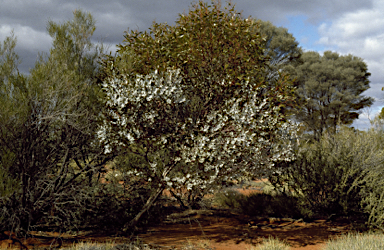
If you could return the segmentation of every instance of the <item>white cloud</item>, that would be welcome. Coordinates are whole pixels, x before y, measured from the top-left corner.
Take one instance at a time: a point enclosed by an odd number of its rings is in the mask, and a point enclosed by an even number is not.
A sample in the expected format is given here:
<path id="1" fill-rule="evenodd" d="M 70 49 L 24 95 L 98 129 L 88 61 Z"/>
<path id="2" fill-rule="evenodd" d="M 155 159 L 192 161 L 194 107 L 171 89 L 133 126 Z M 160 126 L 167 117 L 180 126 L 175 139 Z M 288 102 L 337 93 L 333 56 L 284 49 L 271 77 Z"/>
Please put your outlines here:
<path id="1" fill-rule="evenodd" d="M 319 26 L 318 30 L 320 35 L 319 43 L 323 45 L 328 49 L 344 54 L 352 54 L 361 58 L 368 64 L 368 71 L 372 73 L 370 78 L 371 82 L 371 88 L 362 94 L 373 97 L 376 101 L 372 107 L 375 112 L 383 105 L 384 92 L 380 91 L 384 84 L 384 71 L 382 70 L 384 63 L 384 0 L 374 0 L 371 8 L 357 10 L 345 13 L 331 22 L 325 22 Z M 368 119 L 362 114 L 358 120 L 354 123 L 362 126 L 367 123 Z"/>
<path id="2" fill-rule="evenodd" d="M 346 13 L 331 23 L 323 23 L 319 28 L 319 33 L 321 37 L 319 41 L 322 44 L 343 54 L 349 54 L 349 53 L 362 58 L 371 64 L 379 63 L 383 66 L 384 54 L 384 6 L 383 1 L 376 0 L 376 1 L 371 9 L 365 9 L 350 13 Z"/>

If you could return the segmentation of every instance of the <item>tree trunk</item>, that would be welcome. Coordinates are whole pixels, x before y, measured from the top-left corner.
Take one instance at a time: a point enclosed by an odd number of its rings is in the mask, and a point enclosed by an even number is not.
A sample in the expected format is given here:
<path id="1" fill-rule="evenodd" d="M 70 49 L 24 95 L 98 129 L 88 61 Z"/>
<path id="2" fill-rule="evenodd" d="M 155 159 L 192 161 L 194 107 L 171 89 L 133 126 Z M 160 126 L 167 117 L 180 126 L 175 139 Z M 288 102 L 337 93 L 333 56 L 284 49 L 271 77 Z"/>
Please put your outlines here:
<path id="1" fill-rule="evenodd" d="M 143 214 L 149 210 L 158 198 L 161 193 L 163 192 L 164 188 L 162 185 L 161 187 L 157 188 L 156 192 L 152 193 L 150 197 L 148 199 L 146 203 L 143 207 L 141 211 L 128 223 L 124 225 L 123 231 L 125 232 L 129 229 L 131 228 L 135 229 L 131 231 L 134 231 L 136 228 L 136 226 L 139 222 Z"/>

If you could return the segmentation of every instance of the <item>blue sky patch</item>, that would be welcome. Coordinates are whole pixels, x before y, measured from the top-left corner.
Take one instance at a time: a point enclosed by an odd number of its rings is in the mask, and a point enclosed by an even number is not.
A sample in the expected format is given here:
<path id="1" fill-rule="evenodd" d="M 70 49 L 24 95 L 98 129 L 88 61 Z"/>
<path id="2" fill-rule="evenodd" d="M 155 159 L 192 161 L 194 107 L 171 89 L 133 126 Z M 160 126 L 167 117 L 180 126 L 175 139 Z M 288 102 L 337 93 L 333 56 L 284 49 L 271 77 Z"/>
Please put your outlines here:
<path id="1" fill-rule="evenodd" d="M 326 49 L 324 46 L 318 43 L 320 38 L 318 31 L 318 26 L 314 25 L 307 21 L 308 17 L 304 15 L 297 15 L 295 16 L 288 16 L 285 21 L 277 24 L 277 26 L 281 26 L 287 28 L 289 33 L 292 33 L 304 50 L 311 50 L 321 52 L 325 51 Z"/>

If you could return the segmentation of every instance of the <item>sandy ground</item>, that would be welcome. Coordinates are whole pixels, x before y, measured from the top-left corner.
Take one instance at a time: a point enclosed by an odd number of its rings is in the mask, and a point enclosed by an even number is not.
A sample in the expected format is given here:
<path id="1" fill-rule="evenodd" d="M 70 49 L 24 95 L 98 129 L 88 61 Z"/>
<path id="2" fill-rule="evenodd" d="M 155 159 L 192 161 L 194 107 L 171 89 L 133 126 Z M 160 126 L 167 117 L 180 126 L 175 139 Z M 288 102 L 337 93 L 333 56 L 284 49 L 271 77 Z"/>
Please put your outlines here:
<path id="1" fill-rule="evenodd" d="M 180 247 L 189 243 L 201 244 L 201 242 L 208 242 L 211 247 L 218 250 L 241 249 L 247 249 L 262 242 L 264 238 L 274 237 L 284 241 L 290 245 L 292 249 L 313 250 L 321 249 L 329 238 L 333 238 L 343 234 L 349 231 L 350 227 L 347 223 L 337 222 L 327 222 L 324 220 L 319 220 L 308 223 L 299 220 L 283 219 L 252 219 L 245 216 L 214 211 L 207 211 L 203 214 L 197 213 L 191 211 L 191 215 L 182 217 L 185 218 L 173 224 L 165 224 L 150 228 L 146 234 L 139 235 L 145 242 L 152 243 L 163 246 L 174 247 Z"/>
<path id="2" fill-rule="evenodd" d="M 319 220 L 308 223 L 299 220 L 264 218 L 252 218 L 222 210 L 191 210 L 179 214 L 175 214 L 162 224 L 149 228 L 145 234 L 138 235 L 144 242 L 160 246 L 164 249 L 180 248 L 189 244 L 201 245 L 206 242 L 211 249 L 222 250 L 233 250 L 248 249 L 252 246 L 261 243 L 265 238 L 274 237 L 287 242 L 291 247 L 291 249 L 312 250 L 316 250 L 321 249 L 329 238 L 333 238 L 346 233 L 350 230 L 349 224 L 344 222 L 327 222 L 324 220 Z M 63 246 L 70 246 L 74 243 L 83 241 L 102 242 L 123 242 L 128 239 L 121 237 L 107 237 L 102 235 L 82 236 L 75 237 L 68 235 L 59 235 L 63 241 Z M 46 233 L 45 237 L 41 235 L 28 239 L 21 239 L 22 243 L 30 249 L 40 247 L 57 246 L 58 242 L 53 242 L 54 237 L 58 237 L 58 233 Z M 0 248 L 21 248 L 19 243 L 5 238 L 7 232 L 0 241 Z M 204 247 L 200 249 L 208 249 Z"/>
<path id="3" fill-rule="evenodd" d="M 274 237 L 286 242 L 291 246 L 291 249 L 312 250 L 320 250 L 328 239 L 337 237 L 350 231 L 351 227 L 348 223 L 339 221 L 337 222 L 327 222 L 324 220 L 313 221 L 309 223 L 301 220 L 266 218 L 251 218 L 240 214 L 232 213 L 227 210 L 212 209 L 214 210 L 193 210 L 171 215 L 164 223 L 149 228 L 146 233 L 137 235 L 146 243 L 153 244 L 161 249 L 171 249 L 184 247 L 188 244 L 201 245 L 208 244 L 209 248 L 202 246 L 201 249 L 232 250 L 248 249 L 252 246 L 259 244 L 265 239 L 269 237 Z M 20 242 L 9 240 L 8 237 L 9 233 L 4 232 L 0 237 L 0 249 L 11 248 L 16 248 L 20 249 L 20 243 L 31 249 L 40 247 L 45 248 L 52 246 L 70 246 L 77 242 L 85 241 L 100 242 L 125 242 L 127 239 L 123 237 L 109 237 L 101 235 L 83 236 L 60 235 L 62 242 L 60 243 L 54 240 L 59 235 L 54 233 L 45 233 L 45 235 L 35 234 L 35 238 L 24 239 L 20 239 Z M 259 190 L 249 190 L 238 190 L 246 195 L 252 192 L 259 192 Z"/>

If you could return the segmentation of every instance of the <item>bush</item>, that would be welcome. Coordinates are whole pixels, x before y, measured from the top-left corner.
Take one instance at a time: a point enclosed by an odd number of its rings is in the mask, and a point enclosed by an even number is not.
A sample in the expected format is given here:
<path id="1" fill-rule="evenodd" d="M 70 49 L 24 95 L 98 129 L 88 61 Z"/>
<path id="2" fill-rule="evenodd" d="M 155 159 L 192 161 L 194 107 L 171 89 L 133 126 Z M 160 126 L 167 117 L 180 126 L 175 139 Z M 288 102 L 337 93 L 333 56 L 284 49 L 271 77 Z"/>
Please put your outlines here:
<path id="1" fill-rule="evenodd" d="M 288 187 L 289 192 L 296 196 L 301 207 L 308 207 L 308 216 L 346 216 L 354 220 L 366 221 L 370 212 L 374 218 L 373 207 L 378 208 L 384 204 L 374 205 L 373 201 L 381 201 L 380 194 L 382 185 L 377 184 L 382 180 L 384 157 L 381 140 L 382 133 L 372 130 L 364 132 L 342 127 L 339 132 L 334 135 L 324 135 L 321 140 L 308 143 L 303 143 L 299 149 L 296 160 L 289 163 L 280 164 L 281 172 L 269 178 L 273 185 L 280 188 L 284 186 Z M 365 210 L 361 208 L 364 206 Z"/>
<path id="2" fill-rule="evenodd" d="M 214 199 L 214 203 L 221 207 L 224 207 L 237 210 L 240 209 L 240 205 L 243 201 L 245 199 L 245 195 L 242 194 L 235 190 L 229 189 L 216 193 Z"/>
<path id="3" fill-rule="evenodd" d="M 254 193 L 245 197 L 240 204 L 240 206 L 242 213 L 247 215 L 254 216 L 263 216 L 283 218 L 301 218 L 302 214 L 297 204 L 297 198 L 283 194 L 278 194 L 274 195 Z"/>
<path id="4" fill-rule="evenodd" d="M 104 184 L 100 183 L 93 187 L 93 195 L 90 197 L 85 206 L 78 209 L 80 211 L 82 220 L 77 221 L 79 227 L 91 229 L 91 230 L 104 232 L 113 234 L 118 232 L 122 232 L 126 223 L 133 219 L 136 215 L 141 210 L 150 194 L 148 190 L 135 190 L 128 192 L 122 184 L 112 182 Z M 143 229 L 148 225 L 152 225 L 159 222 L 163 219 L 163 206 L 159 200 L 147 213 L 143 215 L 143 218 L 137 226 L 141 229 Z M 132 232 L 136 229 L 132 228 L 127 231 Z"/>
<path id="5" fill-rule="evenodd" d="M 302 214 L 298 206 L 296 197 L 291 196 L 281 193 L 277 194 L 255 193 L 250 194 L 246 196 L 234 190 L 228 190 L 217 194 L 215 198 L 216 203 L 222 206 L 237 210 L 241 213 L 246 215 L 253 216 L 265 216 L 283 218 L 289 217 L 290 218 L 302 218 Z"/>
<path id="6" fill-rule="evenodd" d="M 75 10 L 73 20 L 60 24 L 48 22 L 47 30 L 53 40 L 52 47 L 46 56 L 41 55 L 28 75 L 19 74 L 17 68 L 19 59 L 14 50 L 17 41 L 13 36 L 6 38 L 0 51 L 0 173 L 0 224 L 0 231 L 8 231 L 15 232 L 17 236 L 27 236 L 29 232 L 41 227 L 46 223 L 54 224 L 59 228 L 67 228 L 76 220 L 77 208 L 82 206 L 88 195 L 84 190 L 92 178 L 103 170 L 104 165 L 113 155 L 103 154 L 104 149 L 95 139 L 99 121 L 100 103 L 95 99 L 99 92 L 95 86 L 98 69 L 97 61 L 102 48 L 92 44 L 91 37 L 95 29 L 93 18 L 90 14 Z"/>

